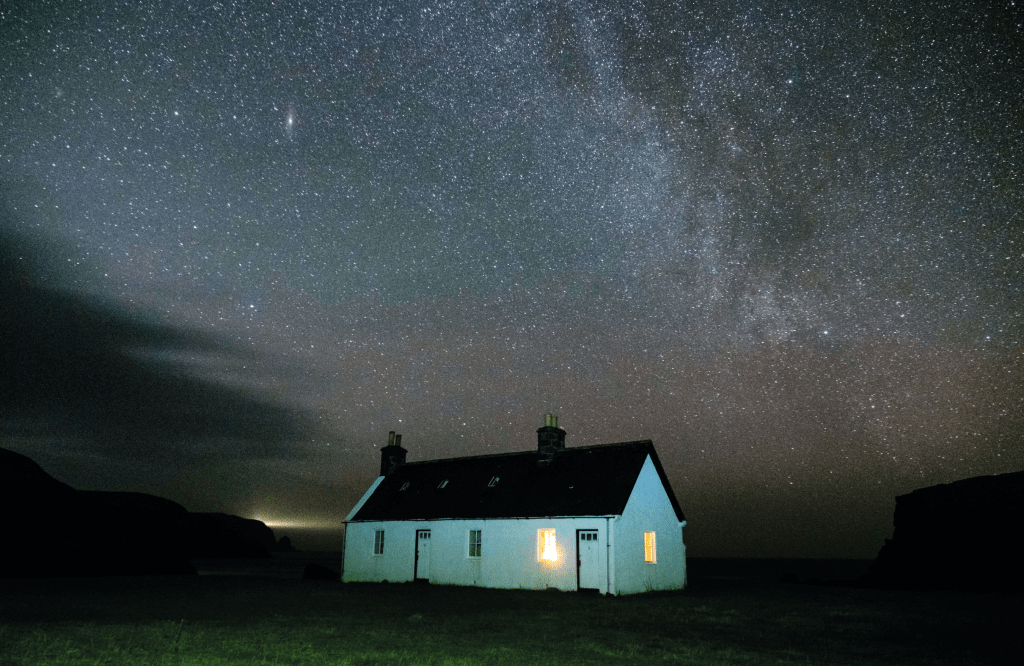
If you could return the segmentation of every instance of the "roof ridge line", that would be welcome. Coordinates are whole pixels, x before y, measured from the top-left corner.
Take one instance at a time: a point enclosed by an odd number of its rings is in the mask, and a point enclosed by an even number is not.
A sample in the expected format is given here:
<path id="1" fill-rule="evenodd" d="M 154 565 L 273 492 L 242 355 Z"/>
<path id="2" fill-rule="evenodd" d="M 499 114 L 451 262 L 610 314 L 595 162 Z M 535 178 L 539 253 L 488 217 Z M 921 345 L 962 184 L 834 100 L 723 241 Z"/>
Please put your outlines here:
<path id="1" fill-rule="evenodd" d="M 407 461 L 401 466 L 407 466 L 430 463 L 477 459 L 505 457 L 519 456 L 527 454 L 534 454 L 539 453 L 537 449 L 530 450 L 468 456 L 463 456 L 415 461 Z M 556 451 L 581 451 L 589 449 L 593 449 L 632 445 L 652 445 L 653 441 L 649 439 L 591 445 L 576 447 L 567 447 L 563 449 L 559 449 Z"/>

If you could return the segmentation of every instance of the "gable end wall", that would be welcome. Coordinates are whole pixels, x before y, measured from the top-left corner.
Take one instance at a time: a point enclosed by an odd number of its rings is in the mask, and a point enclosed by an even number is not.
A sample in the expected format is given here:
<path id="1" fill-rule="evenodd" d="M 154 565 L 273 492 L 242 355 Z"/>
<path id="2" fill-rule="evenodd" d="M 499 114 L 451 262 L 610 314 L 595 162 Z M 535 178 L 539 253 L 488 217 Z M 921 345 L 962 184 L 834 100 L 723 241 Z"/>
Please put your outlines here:
<path id="1" fill-rule="evenodd" d="M 686 562 L 682 528 L 651 458 L 647 457 L 622 515 L 614 524 L 615 589 L 618 594 L 629 594 L 655 590 L 683 589 L 686 581 Z M 653 531 L 656 535 L 656 564 L 644 562 L 644 532 Z"/>

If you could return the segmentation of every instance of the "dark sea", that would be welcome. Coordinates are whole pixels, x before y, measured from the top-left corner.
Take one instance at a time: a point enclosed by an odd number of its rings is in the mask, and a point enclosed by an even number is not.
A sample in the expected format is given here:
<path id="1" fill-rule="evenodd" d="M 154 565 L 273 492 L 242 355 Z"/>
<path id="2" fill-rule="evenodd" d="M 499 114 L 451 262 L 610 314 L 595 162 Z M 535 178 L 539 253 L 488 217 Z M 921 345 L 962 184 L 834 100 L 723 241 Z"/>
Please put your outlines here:
<path id="1" fill-rule="evenodd" d="M 866 573 L 874 560 L 866 559 L 822 559 L 732 558 L 687 558 L 688 579 L 691 584 L 698 583 L 702 580 L 717 581 L 760 582 L 779 582 L 784 575 L 791 574 L 797 577 L 801 583 L 816 579 L 825 582 L 854 580 Z"/>
<path id="2" fill-rule="evenodd" d="M 741 558 L 688 558 L 688 577 L 690 584 L 698 584 L 702 581 L 717 582 L 750 582 L 777 583 L 785 573 L 795 575 L 802 583 L 815 578 L 822 581 L 851 580 L 867 572 L 872 560 L 831 559 L 763 559 Z M 288 553 L 274 553 L 271 559 L 208 559 L 191 561 L 200 575 L 271 577 L 276 578 L 301 578 L 307 564 L 316 563 L 340 572 L 342 555 L 341 551 L 307 551 Z"/>
<path id="3" fill-rule="evenodd" d="M 319 564 L 335 571 L 340 571 L 342 555 L 341 551 L 302 551 L 304 552 L 273 553 L 271 559 L 196 559 L 190 561 L 201 576 L 242 576 L 284 578 L 302 578 L 305 567 L 310 563 Z"/>

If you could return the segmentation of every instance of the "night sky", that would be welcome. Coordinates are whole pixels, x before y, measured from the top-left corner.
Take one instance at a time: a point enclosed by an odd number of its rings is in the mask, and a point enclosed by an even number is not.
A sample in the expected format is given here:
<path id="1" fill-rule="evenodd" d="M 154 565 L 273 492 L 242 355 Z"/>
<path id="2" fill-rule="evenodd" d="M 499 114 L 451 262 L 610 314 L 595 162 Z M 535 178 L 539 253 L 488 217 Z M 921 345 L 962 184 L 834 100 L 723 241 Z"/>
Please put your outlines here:
<path id="1" fill-rule="evenodd" d="M 1024 16 L 1019 2 L 401 2 L 147 2 L 30 0 L 0 4 L 0 337 L 0 445 L 29 455 L 55 477 L 80 489 L 137 490 L 168 497 L 195 511 L 222 511 L 263 519 L 302 548 L 336 548 L 341 519 L 376 476 L 389 429 L 401 432 L 410 461 L 532 449 L 545 412 L 558 414 L 569 447 L 652 438 L 685 513 L 690 556 L 873 557 L 891 531 L 894 496 L 934 483 L 1024 469 Z M 951 539 L 966 535 L 970 526 L 950 525 Z"/>

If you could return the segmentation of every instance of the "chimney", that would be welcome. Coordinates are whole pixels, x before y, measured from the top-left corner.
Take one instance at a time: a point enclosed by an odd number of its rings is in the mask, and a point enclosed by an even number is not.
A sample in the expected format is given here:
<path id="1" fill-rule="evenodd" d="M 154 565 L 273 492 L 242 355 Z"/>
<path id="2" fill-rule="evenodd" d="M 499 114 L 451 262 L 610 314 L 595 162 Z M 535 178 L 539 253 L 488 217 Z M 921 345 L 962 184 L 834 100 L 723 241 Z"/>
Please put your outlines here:
<path id="1" fill-rule="evenodd" d="M 405 463 L 407 451 L 401 447 L 401 435 L 396 435 L 395 431 L 389 431 L 388 445 L 381 449 L 381 466 L 380 475 L 385 476 L 395 471 L 400 465 Z"/>
<path id="2" fill-rule="evenodd" d="M 545 417 L 545 425 L 537 430 L 538 440 L 539 462 L 543 464 L 549 463 L 553 458 L 556 450 L 565 448 L 565 439 L 566 433 L 563 429 L 559 428 L 557 423 L 558 417 L 548 413 Z"/>

